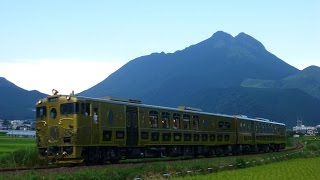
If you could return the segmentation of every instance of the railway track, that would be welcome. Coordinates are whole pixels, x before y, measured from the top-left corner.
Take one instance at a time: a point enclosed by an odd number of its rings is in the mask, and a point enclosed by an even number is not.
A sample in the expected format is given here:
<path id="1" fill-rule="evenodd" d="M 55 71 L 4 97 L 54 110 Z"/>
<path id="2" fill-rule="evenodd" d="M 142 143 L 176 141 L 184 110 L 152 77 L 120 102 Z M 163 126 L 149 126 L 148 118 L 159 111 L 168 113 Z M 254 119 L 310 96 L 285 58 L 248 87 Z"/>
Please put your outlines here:
<path id="1" fill-rule="evenodd" d="M 59 168 L 63 166 L 40 166 L 38 167 L 24 167 L 8 168 L 0 168 L 0 173 L 3 172 L 11 172 L 20 171 L 35 170 L 50 169 Z"/>
<path id="2" fill-rule="evenodd" d="M 106 165 L 86 165 L 82 164 L 74 166 L 75 165 L 66 164 L 68 165 L 53 165 L 45 166 L 29 167 L 25 167 L 5 168 L 0 168 L 0 175 L 3 173 L 13 173 L 22 171 L 41 170 L 46 170 L 62 168 L 79 167 L 86 167 L 91 166 L 89 167 L 97 166 L 102 167 Z M 180 157 L 178 158 L 171 158 L 165 159 L 161 158 L 153 159 L 132 159 L 128 160 L 120 161 L 120 163 L 114 165 L 126 165 L 142 163 L 147 163 L 156 162 L 185 160 L 196 159 L 205 159 L 203 158 L 196 158 Z M 271 153 L 275 153 L 294 152 L 299 151 L 303 149 L 304 148 L 304 144 L 300 142 L 298 143 L 297 143 L 292 147 L 283 150 L 278 152 L 268 152 Z M 257 155 L 257 153 L 248 153 L 250 154 L 246 154 L 236 155 L 240 157 L 243 156 L 250 156 Z M 111 164 L 106 164 L 109 165 Z"/>

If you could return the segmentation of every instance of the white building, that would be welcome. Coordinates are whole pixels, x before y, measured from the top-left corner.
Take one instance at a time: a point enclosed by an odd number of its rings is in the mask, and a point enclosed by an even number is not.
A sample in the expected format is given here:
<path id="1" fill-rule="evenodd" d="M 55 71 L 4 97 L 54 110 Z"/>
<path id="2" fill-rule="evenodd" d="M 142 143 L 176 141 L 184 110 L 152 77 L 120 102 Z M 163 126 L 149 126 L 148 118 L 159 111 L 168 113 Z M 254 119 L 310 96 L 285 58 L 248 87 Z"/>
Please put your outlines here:
<path id="1" fill-rule="evenodd" d="M 302 134 L 312 136 L 316 136 L 314 135 L 318 133 L 318 132 L 316 127 L 302 125 L 302 121 L 297 120 L 299 121 L 297 121 L 297 126 L 293 127 L 293 131 L 297 133 L 301 133 Z"/>

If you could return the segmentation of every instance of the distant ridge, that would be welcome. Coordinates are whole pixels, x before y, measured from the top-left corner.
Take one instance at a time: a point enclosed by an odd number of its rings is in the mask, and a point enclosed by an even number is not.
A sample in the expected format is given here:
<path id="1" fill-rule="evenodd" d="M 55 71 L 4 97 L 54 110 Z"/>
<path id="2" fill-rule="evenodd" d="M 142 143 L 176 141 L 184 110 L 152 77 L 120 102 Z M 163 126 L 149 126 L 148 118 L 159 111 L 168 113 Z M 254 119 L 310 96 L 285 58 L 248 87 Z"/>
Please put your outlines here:
<path id="1" fill-rule="evenodd" d="M 242 84 L 243 87 L 267 88 L 271 88 L 292 89 L 299 89 L 310 95 L 319 99 L 320 99 L 320 67 L 314 66 L 310 66 L 297 73 L 281 79 L 279 80 L 272 80 L 250 79 L 246 79 Z"/>
<path id="2" fill-rule="evenodd" d="M 0 105 L 0 119 L 35 119 L 35 103 L 40 99 L 44 97 L 46 97 L 46 95 L 35 90 L 31 91 L 28 91 L 17 86 L 3 77 L 0 77 L 0 100 L 1 98 Z"/>

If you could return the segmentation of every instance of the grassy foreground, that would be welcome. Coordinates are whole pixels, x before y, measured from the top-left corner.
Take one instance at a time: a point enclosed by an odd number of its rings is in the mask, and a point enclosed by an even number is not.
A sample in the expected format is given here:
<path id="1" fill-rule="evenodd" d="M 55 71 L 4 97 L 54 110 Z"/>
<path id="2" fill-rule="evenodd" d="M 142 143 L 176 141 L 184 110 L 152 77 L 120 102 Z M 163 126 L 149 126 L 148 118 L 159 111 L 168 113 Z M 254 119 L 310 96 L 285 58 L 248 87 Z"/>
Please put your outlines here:
<path id="1" fill-rule="evenodd" d="M 224 171 L 219 173 L 214 173 L 209 175 L 195 176 L 176 178 L 178 180 L 182 179 L 191 180 L 201 179 L 204 180 L 209 180 L 213 179 L 218 180 L 224 180 L 228 179 L 233 180 L 269 180 L 267 179 L 274 180 L 280 179 L 283 180 L 294 180 L 303 179 L 314 180 L 319 179 L 319 172 L 320 158 L 313 158 L 309 159 L 296 159 L 280 162 L 265 165 L 261 166 L 252 167 L 244 169 L 228 171 Z"/>
<path id="2" fill-rule="evenodd" d="M 302 142 L 306 145 L 303 151 L 295 152 L 286 152 L 270 153 L 242 156 L 234 156 L 207 158 L 203 159 L 179 160 L 170 162 L 166 161 L 136 164 L 129 164 L 98 166 L 67 168 L 60 170 L 53 170 L 49 172 L 37 171 L 18 172 L 15 174 L 0 174 L 0 179 L 77 179 L 132 179 L 136 178 L 147 179 L 186 178 L 199 179 L 214 179 L 218 178 L 231 179 L 235 176 L 237 180 L 244 175 L 244 179 L 265 179 L 271 177 L 274 179 L 286 179 L 279 175 L 296 179 L 301 179 L 304 177 L 309 177 L 306 179 L 314 179 L 313 177 L 302 174 L 295 168 L 302 167 L 308 169 L 309 171 L 302 169 L 303 172 L 314 173 L 314 167 L 320 166 L 320 138 L 311 137 L 307 138 L 290 139 L 294 142 Z M 31 146 L 30 148 L 21 149 L 13 152 L 0 155 L 0 167 L 15 167 L 24 166 L 33 167 L 42 164 L 37 159 L 37 148 Z M 270 176 L 272 168 L 275 172 L 271 173 L 278 176 Z M 212 168 L 212 172 L 208 172 L 208 168 Z M 242 173 L 238 176 L 237 172 Z M 289 174 L 295 174 L 293 177 Z M 262 172 L 263 176 L 260 175 Z"/>
<path id="3" fill-rule="evenodd" d="M 0 134 L 0 168 L 16 167 L 27 166 L 35 166 L 33 165 L 39 164 L 37 158 L 37 154 L 38 154 L 36 146 L 35 138 L 13 137 L 7 136 L 4 134 Z"/>

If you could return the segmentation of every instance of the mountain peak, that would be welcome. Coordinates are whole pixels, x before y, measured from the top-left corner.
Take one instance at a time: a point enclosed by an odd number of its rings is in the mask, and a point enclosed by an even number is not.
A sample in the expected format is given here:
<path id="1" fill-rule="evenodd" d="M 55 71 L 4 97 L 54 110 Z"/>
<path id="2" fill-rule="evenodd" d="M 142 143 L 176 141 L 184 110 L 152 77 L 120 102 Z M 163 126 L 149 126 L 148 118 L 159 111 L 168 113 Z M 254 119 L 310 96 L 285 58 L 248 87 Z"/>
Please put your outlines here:
<path id="1" fill-rule="evenodd" d="M 257 50 L 261 50 L 261 49 L 265 50 L 265 48 L 262 43 L 257 40 L 251 36 L 242 32 L 238 34 L 235 38 L 236 41 L 252 49 Z"/>
<path id="2" fill-rule="evenodd" d="M 310 66 L 302 70 L 302 72 L 313 73 L 319 73 L 320 75 L 320 67 L 313 65 Z"/>
<path id="3" fill-rule="evenodd" d="M 233 36 L 225 32 L 221 31 L 218 31 L 215 33 L 209 38 L 195 45 L 196 47 L 201 49 L 202 48 L 207 47 L 212 48 L 212 47 L 216 48 L 225 47 L 231 44 L 233 40 Z"/>
<path id="4" fill-rule="evenodd" d="M 1 88 L 6 87 L 16 87 L 16 85 L 12 83 L 5 78 L 4 77 L 0 77 L 0 87 L 3 87 Z"/>
<path id="5" fill-rule="evenodd" d="M 214 33 L 211 37 L 211 38 L 222 39 L 230 39 L 231 38 L 232 40 L 233 36 L 223 31 L 218 31 Z"/>

